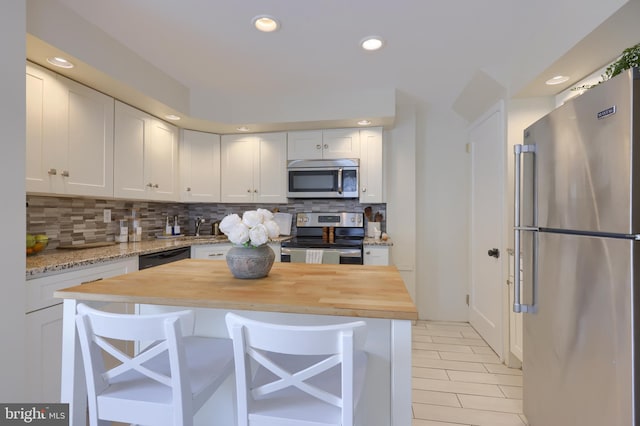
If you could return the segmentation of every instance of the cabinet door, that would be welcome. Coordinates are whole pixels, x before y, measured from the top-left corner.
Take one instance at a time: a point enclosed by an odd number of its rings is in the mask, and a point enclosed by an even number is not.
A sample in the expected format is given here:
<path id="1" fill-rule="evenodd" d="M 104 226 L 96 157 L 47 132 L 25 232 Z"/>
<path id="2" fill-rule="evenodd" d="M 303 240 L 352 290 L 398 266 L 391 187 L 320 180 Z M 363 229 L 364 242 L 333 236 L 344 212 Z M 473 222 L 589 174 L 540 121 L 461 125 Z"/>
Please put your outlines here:
<path id="1" fill-rule="evenodd" d="M 148 124 L 150 117 L 145 113 L 120 102 L 116 101 L 115 105 L 114 178 L 114 196 L 122 198 L 147 199 L 148 183 L 145 178 L 144 161 L 145 134 L 149 131 Z"/>
<path id="2" fill-rule="evenodd" d="M 148 191 L 148 199 L 154 200 L 171 201 L 176 201 L 178 198 L 178 160 L 177 127 L 153 118 L 149 118 L 148 123 L 150 131 L 144 142 L 144 165 L 147 189 L 151 183 L 150 191 Z"/>
<path id="3" fill-rule="evenodd" d="M 385 266 L 389 265 L 389 248 L 386 246 L 364 246 L 363 250 L 364 252 L 363 260 L 363 264 L 368 265 L 374 265 Z"/>
<path id="4" fill-rule="evenodd" d="M 26 83 L 26 191 L 31 192 L 39 192 L 56 194 L 107 197 L 113 197 L 113 138 L 114 102 L 112 98 L 90 88 L 31 64 L 27 64 Z"/>
<path id="5" fill-rule="evenodd" d="M 360 130 L 360 167 L 359 171 L 360 187 L 360 203 L 383 203 L 383 166 L 382 161 L 383 155 L 382 132 L 382 128 L 372 129 Z"/>
<path id="6" fill-rule="evenodd" d="M 360 138 L 358 129 L 337 129 L 333 130 L 323 130 L 323 159 L 329 159 L 356 158 L 360 158 Z"/>
<path id="7" fill-rule="evenodd" d="M 287 181 L 286 165 L 287 159 L 287 137 L 286 133 L 271 133 L 257 136 L 256 141 L 257 149 L 254 150 L 254 162 L 255 166 L 254 173 L 254 201 L 261 203 L 286 203 Z"/>
<path id="8" fill-rule="evenodd" d="M 26 315 L 26 337 L 27 353 L 26 357 L 27 369 L 27 380 L 28 398 L 30 402 L 60 402 L 62 351 L 62 324 L 63 314 L 62 303 Z"/>
<path id="9" fill-rule="evenodd" d="M 289 160 L 300 159 L 322 159 L 322 139 L 323 135 L 321 130 L 315 130 L 313 131 L 304 131 L 288 132 L 287 137 L 287 157 Z"/>
<path id="10" fill-rule="evenodd" d="M 223 135 L 221 138 L 221 202 L 253 202 L 255 189 L 254 184 L 254 160 L 256 147 L 255 137 L 245 135 L 241 136 L 235 135 Z"/>
<path id="11" fill-rule="evenodd" d="M 55 193 L 63 190 L 59 186 L 58 171 L 53 171 L 63 160 L 62 156 L 64 141 L 61 126 L 64 121 L 62 108 L 58 108 L 58 103 L 64 99 L 64 92 L 63 87 L 53 74 L 39 67 L 27 63 L 26 72 L 26 192 Z"/>
<path id="12" fill-rule="evenodd" d="M 94 90 L 64 78 L 64 83 L 67 87 L 66 106 L 67 123 L 66 165 L 60 174 L 64 185 L 64 193 L 70 195 L 77 195 L 107 197 L 113 197 L 114 99 Z"/>
<path id="13" fill-rule="evenodd" d="M 182 136 L 179 152 L 180 166 L 180 187 L 181 201 L 192 202 L 220 202 L 220 136 L 215 134 L 184 130 Z"/>

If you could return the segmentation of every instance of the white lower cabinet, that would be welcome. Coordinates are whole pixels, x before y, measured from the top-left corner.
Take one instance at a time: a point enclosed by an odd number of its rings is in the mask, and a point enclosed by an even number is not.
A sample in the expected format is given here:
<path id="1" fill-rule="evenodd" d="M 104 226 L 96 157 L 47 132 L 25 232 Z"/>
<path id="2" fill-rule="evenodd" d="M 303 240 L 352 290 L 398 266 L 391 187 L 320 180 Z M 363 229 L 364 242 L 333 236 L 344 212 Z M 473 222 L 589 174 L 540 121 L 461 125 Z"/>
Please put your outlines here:
<path id="1" fill-rule="evenodd" d="M 62 320 L 63 316 L 62 299 L 53 298 L 54 291 L 65 288 L 135 271 L 138 267 L 137 257 L 95 266 L 32 279 L 26 281 L 26 342 L 27 346 L 26 375 L 29 402 L 60 402 L 61 366 L 62 336 Z M 100 308 L 121 312 L 126 309 L 121 304 Z"/>
<path id="2" fill-rule="evenodd" d="M 389 246 L 369 246 L 365 245 L 363 249 L 364 253 L 363 260 L 363 265 L 374 265 L 385 266 L 389 265 Z"/>

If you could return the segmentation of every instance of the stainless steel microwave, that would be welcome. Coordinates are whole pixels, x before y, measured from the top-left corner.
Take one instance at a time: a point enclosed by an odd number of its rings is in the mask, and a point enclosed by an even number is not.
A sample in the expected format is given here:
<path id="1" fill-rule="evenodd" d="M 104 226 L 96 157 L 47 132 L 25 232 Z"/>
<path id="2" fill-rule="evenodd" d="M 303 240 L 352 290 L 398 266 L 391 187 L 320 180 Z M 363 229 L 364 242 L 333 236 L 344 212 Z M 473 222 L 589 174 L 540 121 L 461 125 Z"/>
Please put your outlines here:
<path id="1" fill-rule="evenodd" d="M 292 160 L 288 162 L 287 172 L 288 176 L 288 188 L 287 197 L 292 198 L 359 198 L 359 159 L 337 159 L 335 160 Z"/>

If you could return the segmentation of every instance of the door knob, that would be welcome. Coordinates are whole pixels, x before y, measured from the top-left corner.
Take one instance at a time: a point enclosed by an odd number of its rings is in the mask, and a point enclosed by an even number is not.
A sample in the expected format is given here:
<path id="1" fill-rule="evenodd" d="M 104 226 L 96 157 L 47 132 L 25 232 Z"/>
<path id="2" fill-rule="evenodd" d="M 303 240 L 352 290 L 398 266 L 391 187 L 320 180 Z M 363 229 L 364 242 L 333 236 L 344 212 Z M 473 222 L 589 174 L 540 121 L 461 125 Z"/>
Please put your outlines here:
<path id="1" fill-rule="evenodd" d="M 496 259 L 500 257 L 500 252 L 498 248 L 493 248 L 488 250 L 488 256 L 495 257 Z"/>

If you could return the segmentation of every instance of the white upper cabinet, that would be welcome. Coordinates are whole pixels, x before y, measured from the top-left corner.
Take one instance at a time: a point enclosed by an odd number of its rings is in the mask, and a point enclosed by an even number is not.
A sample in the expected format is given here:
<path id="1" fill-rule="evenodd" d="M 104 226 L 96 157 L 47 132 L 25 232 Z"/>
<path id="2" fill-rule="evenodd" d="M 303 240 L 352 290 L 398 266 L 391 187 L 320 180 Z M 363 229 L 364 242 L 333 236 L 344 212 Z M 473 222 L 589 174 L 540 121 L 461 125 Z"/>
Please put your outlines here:
<path id="1" fill-rule="evenodd" d="M 313 131 L 302 131 L 288 132 L 287 136 L 288 140 L 287 156 L 289 160 L 300 159 L 322 159 L 322 130 L 315 130 Z"/>
<path id="2" fill-rule="evenodd" d="M 179 200 L 178 181 L 178 131 L 176 127 L 160 120 L 144 112 L 117 101 L 116 100 L 115 112 L 114 195 L 120 198 L 165 201 L 175 201 Z"/>
<path id="3" fill-rule="evenodd" d="M 222 135 L 221 140 L 221 201 L 236 203 L 248 202 L 265 203 L 286 203 L 286 172 L 287 138 L 286 133 L 267 133 L 254 135 Z"/>
<path id="4" fill-rule="evenodd" d="M 382 128 L 369 128 L 360 130 L 360 140 L 361 144 L 359 181 L 360 185 L 360 203 L 381 203 L 384 201 L 383 192 L 383 149 Z"/>
<path id="5" fill-rule="evenodd" d="M 113 197 L 113 147 L 114 99 L 92 89 L 32 64 L 27 64 L 26 81 L 26 192 L 86 196 Z"/>
<path id="6" fill-rule="evenodd" d="M 332 129 L 330 130 L 300 131 L 288 132 L 288 143 L 287 156 L 289 160 L 300 159 L 327 159 L 360 158 L 360 138 L 358 129 Z"/>
<path id="7" fill-rule="evenodd" d="M 183 130 L 179 148 L 180 168 L 180 200 L 186 202 L 220 202 L 220 135 L 188 130 Z"/>

